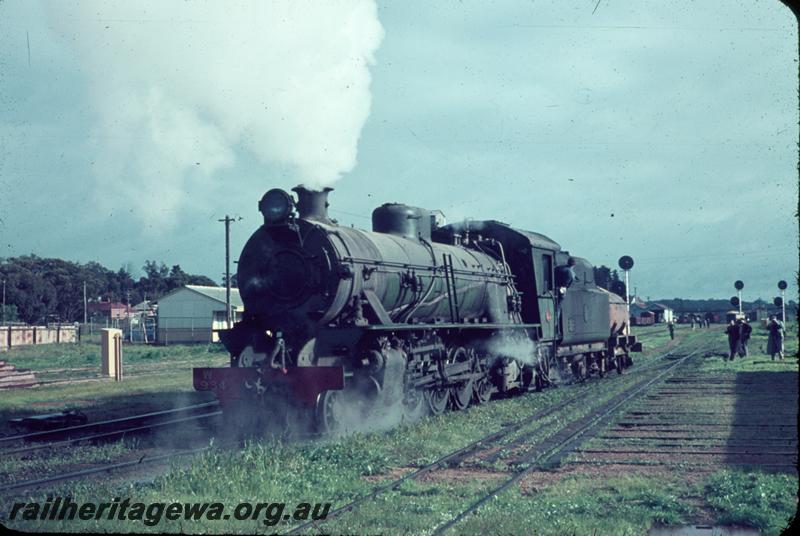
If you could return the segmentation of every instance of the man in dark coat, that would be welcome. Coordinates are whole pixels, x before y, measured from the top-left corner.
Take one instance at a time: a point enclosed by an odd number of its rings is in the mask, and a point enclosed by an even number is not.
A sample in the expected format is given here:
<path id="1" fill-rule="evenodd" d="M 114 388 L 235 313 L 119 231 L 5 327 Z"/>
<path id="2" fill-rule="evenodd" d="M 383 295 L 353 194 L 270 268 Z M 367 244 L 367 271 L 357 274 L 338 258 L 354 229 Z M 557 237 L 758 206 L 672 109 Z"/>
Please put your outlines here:
<path id="1" fill-rule="evenodd" d="M 726 329 L 726 333 L 728 338 L 729 348 L 729 360 L 733 360 L 737 351 L 739 345 L 739 341 L 740 331 L 739 326 L 732 319 Z"/>
<path id="2" fill-rule="evenodd" d="M 748 354 L 748 350 L 747 346 L 752 330 L 752 328 L 746 320 L 741 318 L 737 321 L 737 325 L 739 328 L 739 342 L 738 353 L 740 357 L 746 357 Z"/>
<path id="3" fill-rule="evenodd" d="M 767 327 L 769 335 L 767 345 L 767 354 L 771 355 L 771 359 L 774 360 L 777 353 L 779 359 L 783 360 L 783 345 L 785 330 L 783 323 L 776 318 L 775 315 L 770 315 Z"/>
<path id="4" fill-rule="evenodd" d="M 669 323 L 668 321 L 668 329 L 671 340 L 674 340 L 674 324 L 671 320 Z"/>
<path id="5" fill-rule="evenodd" d="M 557 287 L 563 289 L 562 294 L 567 290 L 576 279 L 576 275 L 573 268 L 576 264 L 575 258 L 569 257 L 566 265 L 557 266 L 555 270 L 555 278 Z"/>
<path id="6" fill-rule="evenodd" d="M 562 307 L 562 302 L 567 290 L 577 279 L 575 272 L 573 268 L 576 264 L 575 258 L 569 257 L 566 265 L 560 265 L 555 268 L 555 281 L 558 292 L 556 303 L 556 319 L 557 325 L 561 325 Z"/>

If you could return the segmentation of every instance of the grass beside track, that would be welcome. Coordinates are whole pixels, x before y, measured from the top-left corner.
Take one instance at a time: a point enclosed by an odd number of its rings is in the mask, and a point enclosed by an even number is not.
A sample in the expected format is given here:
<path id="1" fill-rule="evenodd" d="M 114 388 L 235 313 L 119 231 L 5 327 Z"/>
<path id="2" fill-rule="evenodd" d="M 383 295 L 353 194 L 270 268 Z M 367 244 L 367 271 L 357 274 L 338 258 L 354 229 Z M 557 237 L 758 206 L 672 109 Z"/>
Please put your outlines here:
<path id="1" fill-rule="evenodd" d="M 119 383 L 110 378 L 86 382 L 47 384 L 30 388 L 0 391 L 0 436 L 15 435 L 18 431 L 7 422 L 14 418 L 73 409 L 86 413 L 90 423 L 214 400 L 212 394 L 193 391 L 190 369 L 195 366 L 224 366 L 229 359 L 220 345 L 206 345 L 157 347 L 140 345 L 125 345 L 123 351 L 125 370 L 130 373 Z M 83 469 L 96 464 L 109 463 L 133 456 L 142 446 L 137 439 L 123 438 L 114 442 L 95 445 L 82 444 L 41 450 L 29 454 L 0 456 L 0 485 L 49 476 L 67 471 Z M 83 379 L 100 373 L 100 347 L 98 343 L 82 342 L 74 344 L 28 346 L 15 348 L 0 355 L 0 359 L 7 360 L 19 368 L 35 370 L 39 379 Z M 173 445 L 184 435 L 183 431 L 166 434 L 159 431 L 146 444 Z M 60 370 L 51 374 L 40 374 L 45 370 Z"/>
<path id="2" fill-rule="evenodd" d="M 584 391 L 588 401 L 612 394 L 619 381 L 591 381 L 584 385 L 547 390 L 433 417 L 383 433 L 359 434 L 324 442 L 288 444 L 275 440 L 250 441 L 241 449 L 215 448 L 146 483 L 105 479 L 62 484 L 33 495 L 41 501 L 48 495 L 70 495 L 77 501 L 107 501 L 111 497 L 128 497 L 141 502 L 223 502 L 229 510 L 241 502 L 285 502 L 288 509 L 301 502 L 332 503 L 333 509 L 414 467 L 426 464 L 519 418 Z M 457 526 L 448 534 L 645 534 L 654 523 L 678 524 L 696 521 L 745 524 L 758 527 L 765 534 L 778 534 L 796 508 L 797 475 L 763 473 L 756 470 L 726 470 L 693 476 L 691 468 L 662 470 L 651 467 L 625 473 L 572 466 L 564 470 L 533 474 L 511 490 L 500 495 Z M 506 477 L 505 467 L 486 466 L 453 467 L 436 475 L 409 482 L 350 513 L 321 526 L 322 533 L 427 534 Z M 245 521 L 164 521 L 152 527 L 133 521 L 12 522 L 11 527 L 23 530 L 120 532 L 263 533 L 288 530 L 286 525 L 265 526 L 263 518 Z M 126 397 L 156 397 L 190 393 L 191 383 L 186 370 L 139 382 L 134 378 L 116 386 L 120 391 L 103 391 L 115 384 L 75 384 L 36 389 L 51 394 L 35 401 L 58 405 L 55 395 L 71 402 L 82 400 L 120 405 Z M 726 364 L 714 353 L 697 361 L 701 371 L 797 370 L 794 358 L 773 364 L 761 354 Z M 673 345 L 664 326 L 641 328 L 647 352 L 633 357 L 639 366 Z M 700 331 L 679 325 L 676 334 L 680 341 L 692 345 L 714 340 L 721 353 L 725 346 L 723 325 Z M 0 497 L 0 522 L 5 520 L 15 497 Z M 788 353 L 797 353 L 796 330 L 789 328 Z M 0 411 L 17 411 L 19 407 L 2 400 Z M 755 327 L 753 350 L 764 335 Z"/>
<path id="3" fill-rule="evenodd" d="M 38 373 L 55 370 L 88 368 L 99 374 L 101 362 L 100 347 L 99 343 L 87 342 L 70 344 L 51 344 L 16 347 L 6 352 L 0 353 L 0 359 L 8 361 L 19 368 L 26 368 Z M 156 346 L 133 344 L 123 344 L 124 366 L 132 365 L 136 367 L 143 365 L 160 365 L 197 359 L 201 359 L 210 355 L 228 356 L 221 344 Z"/>
<path id="4" fill-rule="evenodd" d="M 0 391 L 0 436 L 13 434 L 6 422 L 11 418 L 75 409 L 86 413 L 91 422 L 213 400 L 212 395 L 193 391 L 191 369 L 200 366 L 225 366 L 228 362 L 227 354 L 220 345 L 178 345 L 162 347 L 139 345 L 124 345 L 123 351 L 125 379 L 121 382 L 114 382 L 112 377 L 83 382 L 47 384 L 30 388 Z M 0 354 L 0 358 L 8 361 L 18 368 L 28 368 L 36 372 L 38 379 L 82 379 L 93 376 L 99 378 L 101 358 L 99 344 L 82 342 L 77 344 L 45 345 L 21 347 Z M 39 374 L 45 370 L 84 369 L 88 370 Z"/>

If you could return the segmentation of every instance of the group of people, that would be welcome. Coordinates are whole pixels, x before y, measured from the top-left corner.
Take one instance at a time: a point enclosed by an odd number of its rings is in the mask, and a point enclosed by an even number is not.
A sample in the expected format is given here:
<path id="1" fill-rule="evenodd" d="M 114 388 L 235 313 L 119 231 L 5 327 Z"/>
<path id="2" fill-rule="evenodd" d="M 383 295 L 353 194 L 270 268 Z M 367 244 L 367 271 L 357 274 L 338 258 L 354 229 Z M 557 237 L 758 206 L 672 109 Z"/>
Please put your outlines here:
<path id="1" fill-rule="evenodd" d="M 749 354 L 747 345 L 752 331 L 752 328 L 744 318 L 738 318 L 730 321 L 726 329 L 730 351 L 729 356 L 729 360 L 734 360 L 736 353 L 741 357 L 745 357 Z"/>
<path id="2" fill-rule="evenodd" d="M 707 316 L 695 315 L 690 315 L 691 330 L 696 328 L 694 327 L 702 327 L 706 328 L 710 327 L 710 320 Z"/>
<path id="3" fill-rule="evenodd" d="M 726 329 L 730 351 L 728 359 L 732 361 L 737 354 L 741 357 L 745 357 L 749 354 L 747 345 L 751 335 L 752 328 L 744 318 L 739 318 L 735 320 L 731 320 Z M 777 354 L 779 359 L 783 359 L 783 342 L 785 334 L 784 323 L 777 319 L 775 315 L 770 315 L 767 325 L 768 334 L 767 352 L 774 361 Z"/>
<path id="4" fill-rule="evenodd" d="M 693 330 L 698 327 L 710 328 L 710 318 L 706 316 L 696 315 L 690 315 L 687 317 L 683 317 L 680 322 L 686 322 L 691 324 L 691 329 Z M 667 325 L 669 333 L 671 339 L 675 339 L 675 327 L 673 321 L 668 321 Z"/>

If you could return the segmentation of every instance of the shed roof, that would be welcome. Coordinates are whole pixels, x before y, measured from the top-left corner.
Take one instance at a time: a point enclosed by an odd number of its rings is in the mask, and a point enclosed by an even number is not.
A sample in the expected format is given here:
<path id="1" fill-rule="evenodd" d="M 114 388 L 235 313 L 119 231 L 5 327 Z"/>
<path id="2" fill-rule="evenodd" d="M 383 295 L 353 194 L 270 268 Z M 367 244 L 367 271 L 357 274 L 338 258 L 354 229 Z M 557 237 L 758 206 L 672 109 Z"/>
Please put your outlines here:
<path id="1" fill-rule="evenodd" d="M 145 300 L 133 306 L 132 309 L 136 311 L 142 311 L 150 309 L 152 305 L 151 301 Z"/>
<path id="2" fill-rule="evenodd" d="M 632 316 L 649 316 L 654 314 L 652 312 L 634 303 L 630 304 L 630 312 Z"/>
<path id="3" fill-rule="evenodd" d="M 223 304 L 226 303 L 226 287 L 218 287 L 194 285 L 186 285 L 176 289 L 161 297 L 160 301 L 183 290 L 188 290 L 204 296 Z M 238 288 L 231 288 L 231 304 L 233 307 L 243 309 L 244 306 Z"/>

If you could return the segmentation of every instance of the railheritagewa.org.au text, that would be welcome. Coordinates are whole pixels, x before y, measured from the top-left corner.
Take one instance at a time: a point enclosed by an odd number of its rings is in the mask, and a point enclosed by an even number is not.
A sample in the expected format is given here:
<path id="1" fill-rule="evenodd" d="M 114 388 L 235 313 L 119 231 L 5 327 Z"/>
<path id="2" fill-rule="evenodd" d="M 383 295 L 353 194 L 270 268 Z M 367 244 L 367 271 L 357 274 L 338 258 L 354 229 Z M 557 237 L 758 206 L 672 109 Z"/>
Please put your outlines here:
<path id="1" fill-rule="evenodd" d="M 265 526 L 274 526 L 283 520 L 308 521 L 324 520 L 330 511 L 331 503 L 298 503 L 293 506 L 278 502 L 241 502 L 230 510 L 221 502 L 186 503 L 172 502 L 137 502 L 129 498 L 122 499 L 118 497 L 109 502 L 86 502 L 78 503 L 67 497 L 50 497 L 44 502 L 16 502 L 12 506 L 7 519 L 12 520 L 32 521 L 97 520 L 140 521 L 149 526 L 155 526 L 163 519 L 170 521 L 232 520 L 261 520 Z"/>

